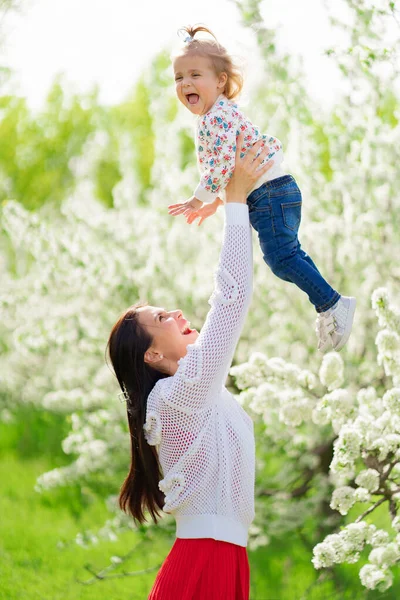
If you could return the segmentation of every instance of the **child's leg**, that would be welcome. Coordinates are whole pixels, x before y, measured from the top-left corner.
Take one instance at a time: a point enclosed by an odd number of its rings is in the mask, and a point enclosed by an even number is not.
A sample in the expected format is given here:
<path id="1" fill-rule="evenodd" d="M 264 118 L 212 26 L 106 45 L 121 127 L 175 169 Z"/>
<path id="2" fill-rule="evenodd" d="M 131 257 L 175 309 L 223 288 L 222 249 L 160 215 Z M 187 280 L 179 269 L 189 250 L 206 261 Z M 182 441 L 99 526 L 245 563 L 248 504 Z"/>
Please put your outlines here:
<path id="1" fill-rule="evenodd" d="M 319 270 L 311 258 L 301 247 L 300 243 L 298 241 L 298 250 L 304 260 L 311 266 L 319 273 L 321 272 Z"/>
<path id="2" fill-rule="evenodd" d="M 308 294 L 310 301 L 315 307 L 318 312 L 323 312 L 335 305 L 341 295 L 331 287 L 322 276 L 313 261 L 301 248 L 297 235 L 301 219 L 301 192 L 292 176 L 288 175 L 269 182 L 251 194 L 248 199 L 250 219 L 252 225 L 258 233 L 261 248 L 266 262 L 277 276 L 286 281 L 292 282 Z"/>

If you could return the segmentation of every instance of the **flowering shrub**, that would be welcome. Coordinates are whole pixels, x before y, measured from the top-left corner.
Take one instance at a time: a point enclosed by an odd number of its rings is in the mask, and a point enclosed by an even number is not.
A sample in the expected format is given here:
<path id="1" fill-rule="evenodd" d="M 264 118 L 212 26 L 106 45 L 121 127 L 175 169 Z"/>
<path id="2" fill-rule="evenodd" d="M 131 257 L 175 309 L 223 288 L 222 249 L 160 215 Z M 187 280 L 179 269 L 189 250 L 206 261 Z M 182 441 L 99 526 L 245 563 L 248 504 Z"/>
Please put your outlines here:
<path id="1" fill-rule="evenodd" d="M 361 581 L 367 588 L 384 590 L 391 585 L 393 577 L 390 567 L 400 561 L 400 529 L 398 513 L 400 502 L 400 391 L 398 384 L 400 360 L 400 312 L 389 305 L 387 290 L 380 288 L 373 293 L 372 302 L 382 328 L 377 335 L 378 362 L 384 366 L 385 374 L 391 377 L 395 387 L 389 387 L 390 378 L 385 381 L 388 387 L 379 394 L 371 387 L 355 390 L 339 387 L 345 382 L 342 356 L 332 353 L 325 355 L 320 368 L 318 377 L 278 358 L 269 359 L 260 353 L 253 354 L 248 362 L 232 368 L 230 372 L 239 388 L 244 389 L 237 398 L 263 426 L 263 438 L 265 445 L 276 449 L 284 447 L 292 470 L 302 474 L 306 485 L 294 488 L 286 481 L 286 500 L 292 503 L 300 495 L 305 496 L 310 489 L 312 478 L 319 477 L 314 486 L 319 487 L 324 479 L 324 494 L 331 493 L 330 508 L 346 516 L 352 507 L 362 506 L 361 515 L 352 510 L 354 522 L 348 524 L 338 533 L 328 535 L 314 549 L 313 565 L 318 569 L 338 563 L 353 563 L 358 561 L 364 548 L 370 544 L 369 564 L 364 565 L 359 572 Z M 380 506 L 387 503 L 390 519 L 385 530 L 363 520 Z M 321 449 L 333 447 L 333 455 L 330 463 L 323 465 Z M 291 523 L 297 525 L 307 517 L 300 504 L 300 511 L 296 508 L 297 520 Z M 253 545 L 259 545 L 256 534 L 261 531 L 256 518 Z M 270 495 L 282 501 L 280 490 L 270 490 Z M 322 499 L 317 494 L 314 500 L 314 510 Z M 258 496 L 265 494 L 259 486 Z M 318 391 L 323 386 L 327 392 Z"/>

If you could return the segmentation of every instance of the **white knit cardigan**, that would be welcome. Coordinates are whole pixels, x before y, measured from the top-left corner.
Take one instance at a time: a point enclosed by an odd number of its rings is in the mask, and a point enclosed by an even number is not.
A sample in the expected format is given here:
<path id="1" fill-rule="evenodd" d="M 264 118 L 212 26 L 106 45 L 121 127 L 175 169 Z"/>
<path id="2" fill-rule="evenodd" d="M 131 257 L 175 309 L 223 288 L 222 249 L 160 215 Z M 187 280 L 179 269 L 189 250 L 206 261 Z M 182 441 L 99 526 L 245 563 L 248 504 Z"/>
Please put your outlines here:
<path id="1" fill-rule="evenodd" d="M 146 419 L 144 429 L 147 442 L 157 448 L 164 477 L 159 483 L 159 487 L 165 494 L 164 511 L 173 515 L 176 521 L 176 538 L 212 538 L 247 547 L 248 529 L 254 517 L 255 450 L 253 420 L 224 386 L 251 299 L 252 291 L 252 245 L 247 204 L 229 203 L 225 206 L 225 223 L 219 264 L 215 276 L 215 287 L 209 301 L 211 307 L 196 343 L 188 345 L 185 357 L 180 359 L 175 375 L 159 380 L 148 397 Z"/>

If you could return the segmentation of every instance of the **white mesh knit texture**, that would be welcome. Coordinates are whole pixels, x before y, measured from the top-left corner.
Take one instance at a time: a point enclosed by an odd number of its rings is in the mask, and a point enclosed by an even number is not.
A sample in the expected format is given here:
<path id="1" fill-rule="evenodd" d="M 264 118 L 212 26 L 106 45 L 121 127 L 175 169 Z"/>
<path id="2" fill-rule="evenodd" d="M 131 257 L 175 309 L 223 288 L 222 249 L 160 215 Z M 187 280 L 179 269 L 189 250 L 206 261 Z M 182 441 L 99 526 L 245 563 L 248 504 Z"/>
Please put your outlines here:
<path id="1" fill-rule="evenodd" d="M 211 306 L 204 325 L 196 342 L 188 346 L 186 356 L 179 361 L 179 366 L 175 375 L 158 381 L 148 398 L 145 434 L 148 444 L 157 445 L 164 478 L 158 485 L 166 495 L 164 511 L 176 515 L 222 515 L 238 521 L 247 529 L 254 517 L 254 482 L 255 460 L 253 421 L 224 386 L 251 299 L 252 281 L 252 258 L 251 233 L 247 213 L 242 224 L 230 224 L 227 213 L 219 265 L 215 275 L 215 287 L 209 301 Z"/>

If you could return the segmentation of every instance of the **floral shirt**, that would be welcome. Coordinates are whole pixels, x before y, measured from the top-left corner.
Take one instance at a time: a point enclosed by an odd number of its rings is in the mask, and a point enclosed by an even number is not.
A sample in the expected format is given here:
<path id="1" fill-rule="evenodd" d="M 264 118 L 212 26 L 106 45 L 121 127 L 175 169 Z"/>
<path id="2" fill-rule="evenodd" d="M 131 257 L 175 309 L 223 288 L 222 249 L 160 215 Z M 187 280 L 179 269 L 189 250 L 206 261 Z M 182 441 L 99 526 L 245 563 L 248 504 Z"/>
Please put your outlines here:
<path id="1" fill-rule="evenodd" d="M 229 100 L 222 93 L 217 99 L 212 108 L 205 114 L 200 116 L 197 123 L 196 144 L 198 164 L 202 175 L 199 183 L 193 195 L 203 202 L 211 203 L 222 193 L 234 171 L 235 164 L 236 138 L 240 131 L 244 133 L 244 150 L 249 147 L 262 138 L 270 146 L 270 151 L 264 162 L 274 157 L 274 165 L 254 188 L 259 187 L 263 181 L 269 180 L 281 175 L 280 165 L 283 160 L 282 144 L 277 138 L 260 132 L 258 128 L 249 121 L 238 108 L 237 104 Z M 241 156 L 245 156 L 242 151 Z"/>

